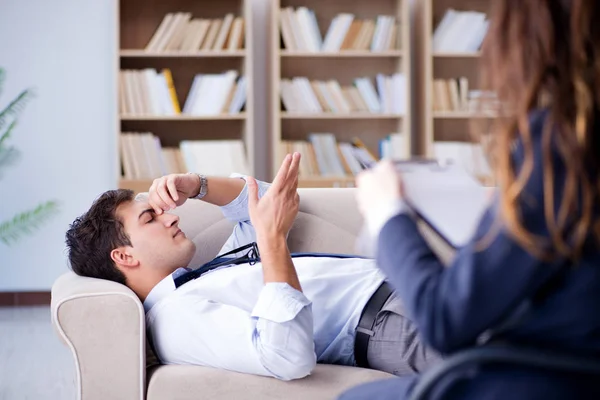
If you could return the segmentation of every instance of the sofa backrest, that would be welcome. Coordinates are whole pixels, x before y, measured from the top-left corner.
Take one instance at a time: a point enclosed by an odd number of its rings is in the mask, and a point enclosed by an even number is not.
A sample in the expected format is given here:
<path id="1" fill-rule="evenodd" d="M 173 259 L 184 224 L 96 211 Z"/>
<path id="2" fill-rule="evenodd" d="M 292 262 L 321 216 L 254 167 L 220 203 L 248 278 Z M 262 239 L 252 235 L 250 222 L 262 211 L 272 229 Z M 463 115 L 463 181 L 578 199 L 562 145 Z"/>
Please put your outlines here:
<path id="1" fill-rule="evenodd" d="M 355 199 L 355 191 L 351 188 L 327 189 L 312 189 L 299 189 L 300 199 L 300 211 L 288 237 L 288 243 L 291 252 L 321 252 L 357 254 L 356 240 L 362 225 L 362 219 L 357 210 Z M 180 216 L 180 226 L 189 238 L 195 242 L 197 249 L 190 265 L 199 265 L 215 257 L 232 231 L 233 224 L 224 218 L 219 207 L 200 201 L 188 201 L 183 205 L 172 212 Z"/>

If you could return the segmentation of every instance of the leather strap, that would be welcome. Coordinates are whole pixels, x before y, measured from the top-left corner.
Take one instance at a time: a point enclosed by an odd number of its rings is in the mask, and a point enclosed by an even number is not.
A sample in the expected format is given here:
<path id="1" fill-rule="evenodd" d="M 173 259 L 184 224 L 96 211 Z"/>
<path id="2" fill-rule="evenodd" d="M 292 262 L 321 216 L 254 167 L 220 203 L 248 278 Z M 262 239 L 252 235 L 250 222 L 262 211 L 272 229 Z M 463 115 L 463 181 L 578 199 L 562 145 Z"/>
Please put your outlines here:
<path id="1" fill-rule="evenodd" d="M 356 362 L 359 367 L 370 368 L 367 358 L 367 354 L 369 341 L 374 332 L 373 331 L 377 315 L 382 308 L 389 297 L 392 294 L 393 290 L 387 282 L 383 282 L 377 290 L 373 294 L 365 306 L 363 310 L 356 330 L 354 352 Z"/>

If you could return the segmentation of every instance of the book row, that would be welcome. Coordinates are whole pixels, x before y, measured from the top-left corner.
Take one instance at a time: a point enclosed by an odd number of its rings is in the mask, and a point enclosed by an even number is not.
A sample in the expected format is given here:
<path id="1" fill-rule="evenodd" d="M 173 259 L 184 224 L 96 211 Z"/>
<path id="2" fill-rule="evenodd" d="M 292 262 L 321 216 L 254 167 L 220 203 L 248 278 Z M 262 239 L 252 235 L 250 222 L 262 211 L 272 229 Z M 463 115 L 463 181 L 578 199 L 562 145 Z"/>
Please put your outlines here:
<path id="1" fill-rule="evenodd" d="M 246 76 L 238 76 L 237 71 L 232 70 L 219 74 L 199 74 L 195 76 L 182 111 L 181 109 L 170 69 L 165 69 L 160 72 L 149 68 L 141 70 L 120 70 L 119 99 L 120 114 L 124 116 L 134 115 L 172 116 L 184 113 L 190 115 L 206 115 L 235 114 L 240 112 L 244 107 L 246 99 Z"/>
<path id="2" fill-rule="evenodd" d="M 386 15 L 379 15 L 375 20 L 363 19 L 357 19 L 355 15 L 350 13 L 342 13 L 333 18 L 324 37 L 321 34 L 314 11 L 305 7 L 288 7 L 280 9 L 279 22 L 281 35 L 285 49 L 292 51 L 325 52 L 334 52 L 348 50 L 367 50 L 378 52 L 396 49 L 399 43 L 399 26 L 394 16 Z"/>
<path id="3" fill-rule="evenodd" d="M 244 18 L 236 17 L 231 12 L 222 18 L 209 19 L 199 18 L 192 18 L 192 14 L 188 12 L 180 12 L 176 13 L 169 13 L 165 15 L 144 49 L 149 52 L 182 51 L 188 52 L 201 51 L 234 51 L 243 48 L 244 36 Z"/>
<path id="4" fill-rule="evenodd" d="M 389 77 L 379 73 L 375 78 L 375 86 L 371 78 L 365 77 L 356 78 L 351 86 L 341 86 L 337 80 L 321 81 L 317 80 L 311 81 L 305 77 L 297 77 L 290 79 L 282 79 L 280 86 L 280 95 L 285 111 L 292 112 L 325 113 L 323 112 L 340 113 L 363 112 L 378 113 L 405 114 L 407 109 L 406 98 L 406 77 L 402 74 L 395 74 Z"/>
<path id="5" fill-rule="evenodd" d="M 160 139 L 156 136 L 149 132 L 123 132 L 120 136 L 120 147 L 122 175 L 125 179 L 153 179 L 170 173 L 200 172 L 212 176 L 228 176 L 234 172 L 245 174 L 251 173 L 249 167 L 243 142 L 239 140 L 185 140 L 180 142 L 178 147 L 162 147 Z"/>

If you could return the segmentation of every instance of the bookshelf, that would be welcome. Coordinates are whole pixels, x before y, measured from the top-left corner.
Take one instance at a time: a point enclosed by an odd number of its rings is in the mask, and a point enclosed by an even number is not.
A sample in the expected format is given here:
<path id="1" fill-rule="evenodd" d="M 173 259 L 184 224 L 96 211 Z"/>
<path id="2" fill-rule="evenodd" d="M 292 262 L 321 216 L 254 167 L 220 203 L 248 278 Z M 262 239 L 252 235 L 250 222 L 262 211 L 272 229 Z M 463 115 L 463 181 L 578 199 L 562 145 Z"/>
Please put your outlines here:
<path id="1" fill-rule="evenodd" d="M 410 62 L 411 53 L 409 0 L 378 0 L 350 2 L 346 0 L 275 0 L 272 5 L 271 24 L 271 53 L 270 85 L 271 91 L 271 132 L 272 176 L 276 172 L 281 162 L 282 144 L 286 141 L 307 141 L 311 133 L 332 133 L 338 143 L 347 143 L 357 136 L 372 154 L 379 155 L 379 141 L 391 133 L 402 132 L 402 151 L 411 153 L 411 95 Z M 296 78 L 306 78 L 316 94 L 314 83 L 336 80 L 343 92 L 355 84 L 355 79 L 366 77 L 377 87 L 375 78 L 379 73 L 389 77 L 395 74 L 403 74 L 405 78 L 405 89 L 399 97 L 404 104 L 402 112 L 360 111 L 354 107 L 349 111 L 324 111 L 290 110 L 285 107 L 282 100 L 282 80 L 292 80 Z M 340 46 L 332 51 L 326 48 L 327 33 L 335 17 L 344 13 L 353 14 L 354 21 L 377 21 L 378 16 L 393 16 L 398 27 L 390 36 L 396 44 L 381 48 L 351 48 Z M 302 7 L 314 12 L 314 24 L 311 28 L 317 27 L 324 46 L 317 49 L 301 49 L 302 46 L 286 46 L 281 20 L 287 18 L 285 9 L 296 10 Z M 299 187 L 354 187 L 354 176 L 346 170 L 346 174 L 303 174 L 301 169 Z M 308 35 L 305 25 L 300 27 L 302 35 Z M 323 104 L 324 97 L 321 92 L 320 100 L 323 110 L 327 109 Z"/>
<path id="2" fill-rule="evenodd" d="M 178 147 L 182 141 L 197 140 L 242 140 L 249 165 L 249 173 L 255 173 L 255 140 L 253 131 L 252 38 L 251 0 L 174 0 L 166 2 L 158 0 L 118 0 L 115 7 L 118 16 L 117 39 L 119 51 L 116 64 L 117 71 L 153 69 L 159 72 L 165 69 L 170 69 L 177 100 L 182 110 L 190 94 L 196 74 L 222 74 L 227 71 L 236 71 L 238 77 L 246 75 L 246 102 L 240 113 L 177 113 L 170 115 L 151 113 L 123 113 L 120 105 L 118 125 L 116 129 L 119 163 L 118 187 L 131 189 L 136 192 L 148 190 L 153 178 L 125 178 L 120 136 L 121 132 L 150 132 L 159 138 L 163 147 Z M 222 50 L 204 49 L 199 45 L 193 50 L 167 49 L 149 50 L 148 45 L 167 14 L 189 13 L 191 21 L 224 19 L 227 14 L 243 18 L 243 25 L 239 25 L 238 32 L 242 38 L 241 42 L 229 48 L 228 43 L 234 31 L 234 22 L 228 32 Z M 187 25 L 190 30 L 181 32 L 182 37 L 190 36 L 194 31 Z M 119 79 L 116 84 L 119 93 L 122 78 L 118 73 Z M 122 97 L 114 101 L 117 107 Z"/>
<path id="3" fill-rule="evenodd" d="M 433 143 L 448 141 L 467 142 L 471 140 L 470 131 L 473 122 L 477 120 L 493 118 L 494 112 L 470 111 L 468 107 L 450 110 L 440 110 L 435 107 L 435 96 L 440 94 L 435 89 L 435 80 L 443 79 L 450 80 L 462 77 L 467 78 L 469 90 L 478 88 L 479 80 L 480 53 L 479 49 L 468 51 L 461 49 L 434 49 L 434 32 L 446 14 L 447 10 L 452 9 L 459 11 L 472 11 L 488 14 L 490 1 L 472 0 L 429 0 L 419 2 L 417 11 L 418 29 L 423 42 L 418 46 L 421 51 L 419 63 L 423 72 L 419 80 L 422 89 L 419 94 L 421 132 L 425 133 L 419 138 L 419 152 L 429 157 L 434 157 Z M 454 37 L 459 42 L 464 36 Z"/>

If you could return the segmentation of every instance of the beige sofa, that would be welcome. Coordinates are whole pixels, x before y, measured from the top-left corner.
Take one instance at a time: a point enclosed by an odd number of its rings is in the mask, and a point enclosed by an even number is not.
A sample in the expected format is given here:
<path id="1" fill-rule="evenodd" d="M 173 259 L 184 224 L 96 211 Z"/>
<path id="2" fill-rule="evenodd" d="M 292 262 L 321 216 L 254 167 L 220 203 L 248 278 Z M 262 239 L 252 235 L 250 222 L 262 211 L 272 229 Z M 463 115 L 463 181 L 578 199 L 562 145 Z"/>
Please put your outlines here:
<path id="1" fill-rule="evenodd" d="M 152 355 L 146 353 L 144 312 L 142 305 L 133 292 L 126 287 L 113 282 L 81 277 L 67 272 L 54 283 L 52 290 L 52 319 L 57 332 L 73 353 L 77 374 L 78 398 L 88 400 L 149 399 L 191 400 L 208 399 L 307 399 L 314 400 L 335 398 L 346 389 L 363 382 L 391 377 L 383 372 L 352 367 L 325 365 L 318 365 L 309 377 L 297 381 L 285 382 L 274 379 L 197 366 L 152 365 Z M 346 253 L 355 253 L 355 241 L 361 226 L 361 220 L 356 208 L 353 189 L 300 189 L 301 201 L 300 212 L 287 240 L 291 251 L 304 251 Z M 232 230 L 232 224 L 224 219 L 218 208 L 200 201 L 190 201 L 175 211 L 181 216 L 180 227 L 198 246 L 192 265 L 198 265 L 214 257 Z"/>

